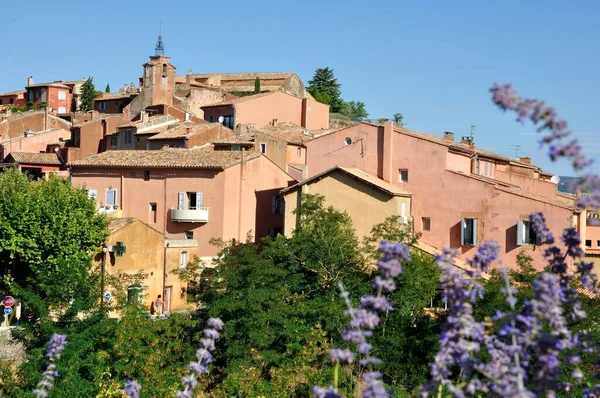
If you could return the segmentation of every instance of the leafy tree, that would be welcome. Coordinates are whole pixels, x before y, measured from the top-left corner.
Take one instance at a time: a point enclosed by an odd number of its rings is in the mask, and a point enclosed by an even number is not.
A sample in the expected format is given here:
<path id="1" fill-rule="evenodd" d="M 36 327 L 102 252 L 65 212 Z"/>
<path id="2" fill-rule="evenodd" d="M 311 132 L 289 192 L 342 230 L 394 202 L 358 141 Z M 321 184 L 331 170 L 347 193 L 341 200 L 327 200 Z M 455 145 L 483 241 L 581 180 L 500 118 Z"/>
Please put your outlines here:
<path id="1" fill-rule="evenodd" d="M 402 125 L 403 123 L 402 124 L 403 119 L 403 115 L 400 113 L 396 113 L 393 115 L 393 119 L 395 123 Z"/>
<path id="2" fill-rule="evenodd" d="M 309 85 L 307 89 L 316 100 L 320 96 L 316 93 L 326 94 L 329 98 L 330 112 L 337 113 L 342 111 L 344 103 L 341 97 L 341 86 L 337 81 L 334 74 L 334 70 L 328 67 L 323 68 L 317 68 L 312 79 L 308 83 Z M 324 97 L 320 98 L 324 100 Z"/>
<path id="3" fill-rule="evenodd" d="M 89 77 L 81 86 L 80 104 L 80 110 L 85 112 L 93 109 L 93 99 L 100 93 L 96 89 L 93 81 L 93 77 Z"/>
<path id="4" fill-rule="evenodd" d="M 319 102 L 330 105 L 329 104 L 331 103 L 331 98 L 328 94 L 324 92 L 320 92 L 316 90 L 313 90 L 311 93 L 315 99 L 316 100 Z"/>
<path id="5" fill-rule="evenodd" d="M 368 117 L 368 113 L 363 102 L 357 101 L 350 101 L 345 103 L 341 113 L 346 116 L 354 120 L 359 121 Z"/>
<path id="6" fill-rule="evenodd" d="M 72 187 L 67 181 L 55 176 L 34 182 L 16 169 L 10 169 L 0 174 L 0 279 L 0 289 L 23 300 L 25 312 L 33 311 L 37 316 L 46 317 L 51 309 L 58 315 L 73 316 L 80 310 L 91 308 L 99 295 L 97 289 L 98 273 L 92 268 L 92 257 L 107 235 L 107 222 L 105 217 L 98 214 L 86 191 Z"/>
<path id="7" fill-rule="evenodd" d="M 110 93 L 111 92 L 110 88 L 110 84 L 107 84 L 105 90 L 106 93 Z"/>
<path id="8" fill-rule="evenodd" d="M 256 94 L 260 93 L 261 89 L 261 82 L 259 77 L 256 77 L 254 84 L 254 91 Z"/>

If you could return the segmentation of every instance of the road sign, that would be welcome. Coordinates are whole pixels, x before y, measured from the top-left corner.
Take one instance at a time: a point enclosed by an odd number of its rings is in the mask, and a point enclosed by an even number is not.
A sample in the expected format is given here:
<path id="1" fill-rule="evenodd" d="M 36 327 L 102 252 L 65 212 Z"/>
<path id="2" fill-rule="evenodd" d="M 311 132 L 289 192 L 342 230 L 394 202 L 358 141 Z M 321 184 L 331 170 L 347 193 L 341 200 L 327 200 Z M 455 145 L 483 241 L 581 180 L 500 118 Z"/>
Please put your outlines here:
<path id="1" fill-rule="evenodd" d="M 12 307 L 15 303 L 15 299 L 11 296 L 6 296 L 5 298 L 4 296 L 3 302 L 4 306 L 8 307 Z"/>
<path id="2" fill-rule="evenodd" d="M 10 315 L 13 311 L 14 310 L 10 307 L 5 307 L 4 310 L 4 314 L 6 315 Z"/>
<path id="3" fill-rule="evenodd" d="M 104 296 L 104 297 L 106 301 L 110 301 L 111 297 L 111 294 L 110 293 L 106 293 Z"/>

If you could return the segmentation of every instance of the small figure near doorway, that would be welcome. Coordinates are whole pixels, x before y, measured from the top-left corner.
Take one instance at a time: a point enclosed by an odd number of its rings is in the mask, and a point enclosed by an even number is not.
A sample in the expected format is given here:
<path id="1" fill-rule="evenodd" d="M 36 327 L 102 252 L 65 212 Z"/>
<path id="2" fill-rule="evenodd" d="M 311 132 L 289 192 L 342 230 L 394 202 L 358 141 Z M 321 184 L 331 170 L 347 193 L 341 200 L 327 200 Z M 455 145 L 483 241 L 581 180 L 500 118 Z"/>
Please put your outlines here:
<path id="1" fill-rule="evenodd" d="M 163 304 L 162 295 L 159 294 L 156 300 L 155 299 L 156 309 L 157 315 L 163 315 Z"/>

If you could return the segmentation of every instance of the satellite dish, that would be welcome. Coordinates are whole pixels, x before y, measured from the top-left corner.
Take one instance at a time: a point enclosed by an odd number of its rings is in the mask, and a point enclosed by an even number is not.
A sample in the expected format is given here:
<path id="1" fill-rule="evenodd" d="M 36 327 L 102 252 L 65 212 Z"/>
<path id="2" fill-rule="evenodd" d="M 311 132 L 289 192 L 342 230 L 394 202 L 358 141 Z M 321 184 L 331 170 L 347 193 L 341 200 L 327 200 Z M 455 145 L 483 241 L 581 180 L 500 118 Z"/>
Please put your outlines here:
<path id="1" fill-rule="evenodd" d="M 555 184 L 559 184 L 560 181 L 560 177 L 557 175 L 553 175 L 550 180 L 551 182 Z"/>
<path id="2" fill-rule="evenodd" d="M 221 115 L 218 119 L 219 123 L 221 123 L 222 124 L 224 120 L 224 117 L 222 116 Z"/>

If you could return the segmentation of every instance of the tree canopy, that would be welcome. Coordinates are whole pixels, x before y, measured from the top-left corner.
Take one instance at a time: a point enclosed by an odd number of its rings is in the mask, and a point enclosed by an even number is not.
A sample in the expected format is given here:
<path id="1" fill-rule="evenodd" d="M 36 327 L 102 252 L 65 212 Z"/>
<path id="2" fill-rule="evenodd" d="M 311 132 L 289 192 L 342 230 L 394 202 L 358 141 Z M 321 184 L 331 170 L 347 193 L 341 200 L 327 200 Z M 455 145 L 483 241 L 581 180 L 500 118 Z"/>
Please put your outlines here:
<path id="1" fill-rule="evenodd" d="M 93 110 L 93 99 L 100 93 L 96 89 L 93 81 L 93 77 L 90 76 L 81 86 L 80 101 L 80 110 L 85 112 L 88 111 Z"/>
<path id="2" fill-rule="evenodd" d="M 316 100 L 330 105 L 330 112 L 339 113 L 343 108 L 344 102 L 341 97 L 341 84 L 338 83 L 334 74 L 334 70 L 328 67 L 323 68 L 317 68 L 312 79 L 308 81 L 308 91 Z"/>

